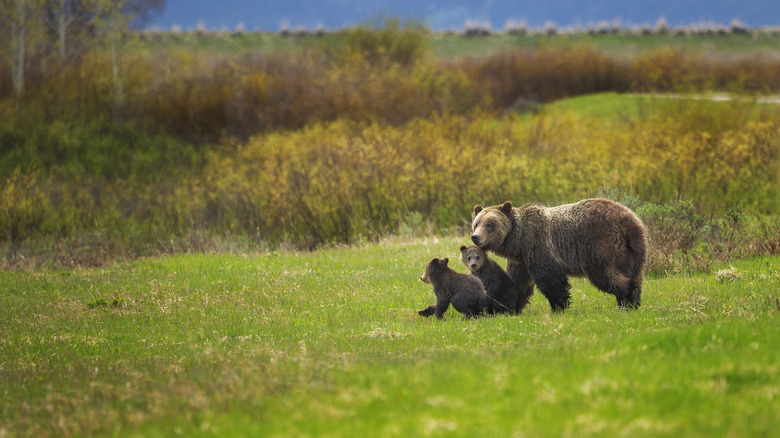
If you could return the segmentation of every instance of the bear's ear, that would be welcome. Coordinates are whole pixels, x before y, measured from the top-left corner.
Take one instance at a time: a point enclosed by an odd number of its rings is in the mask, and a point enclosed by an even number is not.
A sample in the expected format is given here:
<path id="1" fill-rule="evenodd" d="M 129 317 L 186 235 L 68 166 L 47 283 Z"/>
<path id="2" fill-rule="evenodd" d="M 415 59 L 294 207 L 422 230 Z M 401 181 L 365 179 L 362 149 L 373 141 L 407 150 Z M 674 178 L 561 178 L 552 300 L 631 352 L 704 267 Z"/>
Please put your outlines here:
<path id="1" fill-rule="evenodd" d="M 442 264 L 442 266 L 445 266 L 446 267 L 448 263 L 449 259 L 447 258 L 445 258 L 441 260 Z"/>
<path id="2" fill-rule="evenodd" d="M 476 217 L 483 209 L 484 208 L 480 205 L 476 205 L 473 209 L 472 217 Z"/>
<path id="3" fill-rule="evenodd" d="M 461 245 L 460 250 L 461 253 L 465 251 L 467 248 L 466 246 L 462 246 Z"/>
<path id="4" fill-rule="evenodd" d="M 511 202 L 510 201 L 506 201 L 501 207 L 501 211 L 507 215 L 511 215 L 512 209 L 513 207 Z"/>

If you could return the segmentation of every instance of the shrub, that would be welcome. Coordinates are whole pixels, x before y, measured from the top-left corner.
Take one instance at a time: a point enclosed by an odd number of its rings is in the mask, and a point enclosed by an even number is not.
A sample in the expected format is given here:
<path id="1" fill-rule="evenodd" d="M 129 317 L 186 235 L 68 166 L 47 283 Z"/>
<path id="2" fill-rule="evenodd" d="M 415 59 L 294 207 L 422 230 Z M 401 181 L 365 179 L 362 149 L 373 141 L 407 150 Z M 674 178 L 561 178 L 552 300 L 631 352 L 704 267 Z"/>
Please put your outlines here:
<path id="1" fill-rule="evenodd" d="M 389 63 L 396 63 L 408 68 L 421 61 L 427 52 L 427 38 L 430 32 L 423 24 L 410 21 L 402 24 L 398 19 L 390 19 L 376 27 L 358 26 L 346 29 L 335 33 L 325 46 L 325 51 L 334 63 L 338 64 L 350 59 L 358 58 L 365 59 L 371 64 L 380 67 L 385 67 Z"/>
<path id="2" fill-rule="evenodd" d="M 150 88 L 129 98 L 124 116 L 130 118 L 145 104 L 151 119 L 117 121 L 108 116 L 52 117 L 33 121 L 25 109 L 1 120 L 0 131 L 4 155 L 0 159 L 4 204 L 2 244 L 7 253 L 52 251 L 64 263 L 99 263 L 112 257 L 221 248 L 313 248 L 334 243 L 348 243 L 421 228 L 423 216 L 426 232 L 442 232 L 468 226 L 471 208 L 475 203 L 526 202 L 562 203 L 593 195 L 601 187 L 612 187 L 616 197 L 625 192 L 637 206 L 646 201 L 663 207 L 645 212 L 660 230 L 688 219 L 666 203 L 687 198 L 694 206 L 683 211 L 713 218 L 738 208 L 747 215 L 776 215 L 780 209 L 777 110 L 743 102 L 720 103 L 670 99 L 614 109 L 622 116 L 606 118 L 593 108 L 575 111 L 551 107 L 523 115 L 498 113 L 488 97 L 478 94 L 495 79 L 499 91 L 505 70 L 497 69 L 482 77 L 453 63 L 443 66 L 424 61 L 408 67 L 391 61 L 381 70 L 360 56 L 323 70 L 330 63 L 322 54 L 290 59 L 248 55 L 247 65 L 183 54 L 179 72 L 172 63 L 161 70 L 160 88 Z M 770 218 L 732 224 L 709 219 L 693 238 L 670 242 L 655 252 L 653 270 L 678 269 L 731 254 L 776 251 L 777 225 Z M 576 72 L 563 72 L 556 78 L 579 90 Z M 196 138 L 215 136 L 213 145 L 179 140 L 189 132 Z M 146 72 L 130 73 L 130 84 L 143 82 Z M 184 131 L 174 136 L 157 133 L 150 123 L 169 131 Z M 100 96 L 83 100 L 99 106 Z M 542 81 L 543 68 L 533 73 Z M 550 60 L 561 62 L 553 51 Z"/>
<path id="3" fill-rule="evenodd" d="M 533 50 L 527 49 L 498 54 L 485 58 L 473 58 L 462 61 L 458 67 L 464 70 L 481 93 L 490 96 L 498 107 L 508 107 L 520 98 L 542 102 L 546 102 L 570 96 L 607 91 L 627 91 L 631 86 L 628 63 L 609 56 L 599 51 L 588 49 L 557 48 L 544 50 Z"/>
<path id="4" fill-rule="evenodd" d="M 39 182 L 37 173 L 24 174 L 17 168 L 11 175 L 0 187 L 0 241 L 9 242 L 11 251 L 9 255 L 11 258 L 15 257 L 15 247 L 23 240 L 32 238 L 48 231 L 44 226 L 47 216 L 51 210 Z"/>
<path id="5" fill-rule="evenodd" d="M 727 262 L 739 257 L 777 254 L 780 249 L 780 218 L 760 216 L 756 217 L 746 217 L 737 210 L 732 210 L 722 218 L 706 218 L 699 213 L 692 202 L 683 200 L 660 205 L 646 203 L 637 210 L 637 214 L 644 222 L 648 231 L 648 272 L 658 274 L 685 272 L 695 272 L 709 270 L 714 262 Z"/>
<path id="6" fill-rule="evenodd" d="M 706 221 L 697 211 L 693 203 L 689 201 L 678 201 L 663 205 L 647 204 L 637 209 L 637 214 L 644 222 L 648 230 L 649 256 L 648 270 L 657 271 L 659 266 L 674 266 L 673 261 L 681 256 L 686 257 L 696 246 L 700 242 Z"/>

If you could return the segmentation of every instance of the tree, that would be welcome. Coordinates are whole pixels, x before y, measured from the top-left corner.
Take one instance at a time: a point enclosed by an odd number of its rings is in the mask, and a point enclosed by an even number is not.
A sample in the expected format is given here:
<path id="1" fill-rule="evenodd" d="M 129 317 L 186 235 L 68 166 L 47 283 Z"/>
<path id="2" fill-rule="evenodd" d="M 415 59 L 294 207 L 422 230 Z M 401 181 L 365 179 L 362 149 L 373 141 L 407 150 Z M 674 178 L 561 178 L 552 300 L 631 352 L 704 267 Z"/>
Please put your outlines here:
<path id="1" fill-rule="evenodd" d="M 112 77 L 112 86 L 114 101 L 114 114 L 116 118 L 120 118 L 122 109 L 124 105 L 124 94 L 119 62 L 119 54 L 123 37 L 130 30 L 130 25 L 137 17 L 144 21 L 153 10 L 159 10 L 165 5 L 165 0 L 94 0 L 95 21 L 96 27 L 100 33 L 109 51 Z"/>
<path id="2" fill-rule="evenodd" d="M 92 2 L 88 0 L 47 0 L 45 4 L 47 20 L 53 32 L 53 38 L 56 42 L 57 53 L 61 71 L 80 47 L 84 47 L 90 39 L 91 22 L 93 17 Z"/>
<path id="3" fill-rule="evenodd" d="M 12 85 L 14 94 L 17 98 L 21 97 L 24 91 L 24 84 L 26 57 L 31 45 L 30 40 L 40 32 L 36 25 L 41 13 L 41 0 L 5 0 L 2 4 L 2 13 L 4 17 L 3 28 L 7 30 L 4 39 L 8 48 L 7 61 L 11 70 Z"/>
<path id="4" fill-rule="evenodd" d="M 103 43 L 111 53 L 115 100 L 121 105 L 122 101 L 118 65 L 118 53 L 123 37 L 129 30 L 132 24 L 141 24 L 165 6 L 165 0 L 1 0 L 0 5 L 0 61 L 7 64 L 10 71 L 13 93 L 18 99 L 24 93 L 27 71 L 31 60 L 42 60 L 50 56 L 58 59 L 61 71 L 79 54 Z M 46 69 L 46 61 L 37 66 Z"/>

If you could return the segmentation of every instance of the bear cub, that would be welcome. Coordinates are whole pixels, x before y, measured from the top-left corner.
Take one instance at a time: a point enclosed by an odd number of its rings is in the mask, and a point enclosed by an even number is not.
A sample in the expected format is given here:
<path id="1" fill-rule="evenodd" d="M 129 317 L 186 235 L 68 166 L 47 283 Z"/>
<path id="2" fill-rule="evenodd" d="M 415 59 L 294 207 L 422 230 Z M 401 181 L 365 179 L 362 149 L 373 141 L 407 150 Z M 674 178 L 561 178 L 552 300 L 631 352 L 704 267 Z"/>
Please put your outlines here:
<path id="1" fill-rule="evenodd" d="M 461 253 L 460 260 L 471 272 L 475 276 L 480 279 L 491 301 L 485 312 L 489 314 L 507 313 L 514 314 L 519 314 L 528 302 L 528 297 L 521 297 L 519 288 L 502 267 L 494 260 L 488 257 L 485 251 L 476 246 L 460 246 Z"/>
<path id="2" fill-rule="evenodd" d="M 449 308 L 450 304 L 459 312 L 470 318 L 482 314 L 491 300 L 487 295 L 481 282 L 477 277 L 471 275 L 458 273 L 447 266 L 449 258 L 442 259 L 434 258 L 426 264 L 421 280 L 432 285 L 436 299 L 436 304 L 417 312 L 422 316 L 428 317 L 435 314 L 438 319 L 442 319 L 445 311 Z"/>

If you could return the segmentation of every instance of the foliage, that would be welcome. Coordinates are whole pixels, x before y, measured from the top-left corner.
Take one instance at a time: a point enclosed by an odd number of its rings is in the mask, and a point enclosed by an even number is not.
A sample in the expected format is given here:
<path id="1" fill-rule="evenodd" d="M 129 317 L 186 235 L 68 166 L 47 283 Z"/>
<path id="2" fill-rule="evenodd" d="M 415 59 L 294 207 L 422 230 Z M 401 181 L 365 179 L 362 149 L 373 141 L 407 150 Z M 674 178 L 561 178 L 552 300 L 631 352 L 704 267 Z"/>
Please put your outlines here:
<path id="1" fill-rule="evenodd" d="M 771 93 L 780 89 L 778 60 L 753 52 L 741 56 L 703 53 L 667 47 L 619 55 L 590 45 L 543 43 L 512 48 L 496 54 L 438 61 L 430 56 L 431 37 L 421 25 L 388 20 L 382 28 L 354 27 L 321 37 L 308 37 L 298 40 L 305 49 L 282 52 L 263 48 L 273 37 L 255 36 L 259 49 L 236 52 L 208 50 L 207 40 L 218 37 L 186 36 L 202 43 L 194 48 L 185 44 L 153 50 L 137 35 L 127 36 L 121 45 L 88 46 L 66 64 L 45 61 L 45 56 L 26 71 L 27 92 L 22 99 L 12 99 L 12 90 L 0 79 L 0 97 L 20 124 L 45 123 L 53 119 L 84 120 L 116 118 L 153 134 L 163 132 L 191 141 L 212 143 L 227 135 L 245 139 L 258 133 L 301 128 L 309 124 L 341 118 L 356 120 L 382 120 L 396 125 L 415 118 L 447 113 L 468 114 L 476 107 L 488 105 L 496 111 L 514 107 L 518 102 L 543 102 L 594 92 L 723 90 L 732 92 Z M 0 78 L 11 76 L 6 65 L 0 66 Z M 246 38 L 234 35 L 229 41 Z"/>
<path id="2" fill-rule="evenodd" d="M 12 252 L 19 242 L 47 229 L 44 226 L 47 210 L 47 199 L 37 186 L 37 174 L 22 174 L 17 168 L 1 188 L 0 195 L 0 239 L 11 244 Z"/>
<path id="3" fill-rule="evenodd" d="M 642 202 L 664 205 L 671 200 L 690 200 L 699 215 L 717 217 L 736 208 L 753 217 L 780 213 L 777 110 L 747 101 L 717 102 L 689 99 L 651 99 L 608 94 L 545 106 L 537 102 L 604 90 L 727 90 L 757 92 L 779 89 L 776 61 L 770 58 L 706 56 L 698 52 L 662 49 L 619 55 L 584 45 L 555 46 L 554 40 L 500 54 L 440 61 L 428 56 L 426 42 L 432 38 L 422 26 L 389 21 L 381 28 L 352 28 L 308 42 L 305 50 L 285 54 L 260 49 L 221 53 L 182 46 L 151 51 L 134 37 L 126 38 L 122 47 L 85 49 L 66 66 L 55 62 L 33 63 L 27 77 L 28 91 L 18 100 L 0 79 L 0 186 L 4 199 L 0 244 L 8 267 L 46 252 L 61 264 L 101 264 L 115 256 L 231 248 L 232 242 L 264 248 L 306 248 L 376 239 L 392 233 L 446 232 L 466 225 L 473 204 L 538 201 L 553 204 L 595 195 L 600 188 L 612 187 Z"/>
<path id="4" fill-rule="evenodd" d="M 564 48 L 560 49 L 538 50 L 526 49 L 497 54 L 487 58 L 473 58 L 462 61 L 460 65 L 482 93 L 490 96 L 499 107 L 508 107 L 520 98 L 528 100 L 546 102 L 572 96 L 607 91 L 624 92 L 631 89 L 630 62 L 620 60 L 599 51 L 588 49 Z"/>
<path id="5" fill-rule="evenodd" d="M 734 210 L 753 218 L 778 214 L 779 130 L 773 110 L 749 104 L 711 102 L 682 105 L 675 99 L 641 99 L 613 96 L 617 106 L 634 105 L 633 116 L 617 120 L 598 112 L 592 115 L 577 108 L 589 105 L 549 107 L 534 115 L 509 115 L 501 119 L 488 112 L 420 119 L 399 126 L 343 120 L 313 125 L 298 131 L 260 135 L 243 142 L 225 140 L 221 148 L 207 153 L 192 152 L 191 166 L 153 169 L 156 162 L 188 157 L 174 141 L 169 152 L 128 136 L 139 147 L 136 154 L 121 158 L 129 168 L 121 178 L 78 176 L 83 167 L 48 174 L 29 174 L 35 170 L 18 170 L 15 179 L 26 178 L 24 186 L 8 178 L 2 187 L 10 208 L 27 212 L 30 225 L 14 231 L 18 241 L 28 240 L 27 259 L 51 246 L 32 243 L 56 232 L 60 243 L 92 242 L 100 248 L 96 254 L 141 254 L 223 248 L 224 241 L 244 241 L 261 248 L 291 247 L 309 249 L 337 243 L 352 243 L 420 228 L 423 216 L 427 232 L 443 233 L 467 227 L 473 204 L 497 204 L 508 199 L 518 203 L 537 201 L 552 205 L 604 193 L 605 186 L 626 194 L 619 199 L 637 209 L 647 202 L 659 207 L 644 210 L 651 230 L 672 241 L 659 244 L 654 271 L 675 270 L 680 257 L 689 258 L 704 238 L 711 249 L 717 239 L 698 234 L 704 224 L 687 218 L 719 217 Z M 752 221 L 741 221 L 725 228 L 743 236 L 714 253 L 713 259 L 727 259 L 731 253 L 772 254 L 777 247 L 756 245 L 762 238 L 758 232 L 736 232 Z M 98 142 L 79 160 L 80 166 L 106 155 Z M 768 218 L 765 240 L 774 243 L 779 229 Z M 69 265 L 73 252 L 51 252 Z M 685 199 L 684 203 L 667 206 L 666 202 Z M 691 230 L 668 229 L 691 224 Z"/>
<path id="6" fill-rule="evenodd" d="M 432 257 L 455 257 L 466 236 L 453 238 L 392 239 L 369 245 L 333 248 L 306 253 L 276 252 L 258 256 L 192 255 L 146 258 L 101 268 L 66 270 L 0 271 L 0 373 L 2 430 L 9 436 L 321 436 L 410 436 L 431 434 L 508 436 L 517 433 L 544 436 L 660 435 L 665 436 L 771 435 L 779 427 L 778 362 L 780 260 L 776 257 L 734 261 L 701 274 L 646 278 L 641 309 L 621 312 L 613 299 L 582 280 L 573 281 L 573 305 L 565 314 L 553 315 L 543 297 L 537 293 L 522 315 L 466 319 L 450 310 L 442 321 L 421 318 L 414 312 L 433 302 L 431 288 L 418 280 L 425 262 Z M 716 271 L 727 268 L 735 273 L 729 281 L 719 280 Z"/>
<path id="7" fill-rule="evenodd" d="M 422 23 L 407 22 L 402 25 L 398 19 L 389 19 L 380 25 L 371 27 L 359 26 L 348 28 L 337 32 L 328 38 L 324 48 L 325 53 L 335 63 L 349 62 L 349 60 L 357 58 L 366 60 L 369 64 L 382 68 L 391 63 L 396 63 L 407 68 L 422 61 L 427 52 L 426 41 L 429 31 Z"/>

